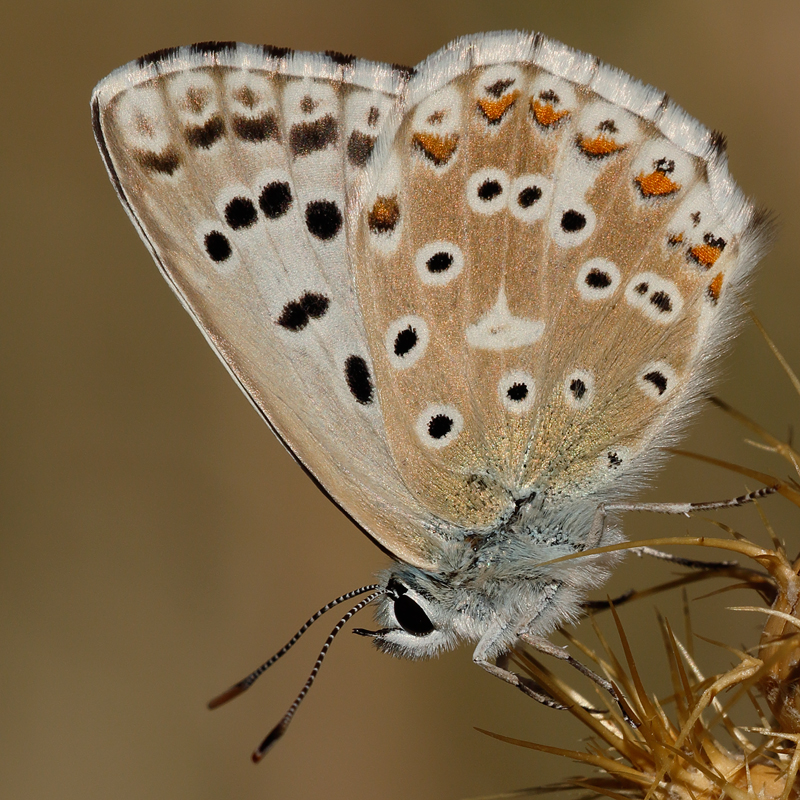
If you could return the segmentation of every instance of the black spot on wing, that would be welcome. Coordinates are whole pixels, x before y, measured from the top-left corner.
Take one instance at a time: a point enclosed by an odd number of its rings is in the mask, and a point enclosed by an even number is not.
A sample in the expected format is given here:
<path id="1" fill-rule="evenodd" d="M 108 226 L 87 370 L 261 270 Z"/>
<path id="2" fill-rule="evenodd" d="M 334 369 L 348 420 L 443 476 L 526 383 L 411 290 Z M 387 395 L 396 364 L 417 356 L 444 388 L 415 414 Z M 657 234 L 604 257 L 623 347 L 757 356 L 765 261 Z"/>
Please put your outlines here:
<path id="1" fill-rule="evenodd" d="M 343 219 L 342 214 L 335 202 L 323 200 L 309 202 L 306 207 L 305 216 L 307 228 L 312 235 L 324 241 L 334 238 L 341 230 Z"/>
<path id="2" fill-rule="evenodd" d="M 172 175 L 176 171 L 180 165 L 180 154 L 173 147 L 169 147 L 161 153 L 156 153 L 151 151 L 135 153 L 135 157 L 140 166 L 149 171 L 168 175 Z"/>
<path id="3" fill-rule="evenodd" d="M 580 401 L 585 395 L 587 390 L 587 386 L 583 380 L 579 378 L 575 378 L 570 381 L 569 389 L 575 399 Z"/>
<path id="4" fill-rule="evenodd" d="M 669 313 L 673 308 L 670 296 L 667 292 L 660 290 L 652 293 L 648 300 L 660 313 Z"/>
<path id="5" fill-rule="evenodd" d="M 292 332 L 297 332 L 303 329 L 308 325 L 309 319 L 308 315 L 303 308 L 301 303 L 297 301 L 291 301 L 285 305 L 277 322 L 277 324 Z"/>
<path id="6" fill-rule="evenodd" d="M 435 414 L 428 422 L 427 427 L 428 433 L 432 438 L 437 440 L 443 438 L 449 434 L 453 427 L 454 422 L 452 418 L 445 414 Z"/>
<path id="7" fill-rule="evenodd" d="M 281 141 L 281 134 L 278 119 L 275 112 L 269 111 L 256 118 L 234 115 L 232 119 L 232 127 L 236 136 L 244 141 L 258 143 L 268 140 Z"/>
<path id="8" fill-rule="evenodd" d="M 489 179 L 481 183 L 477 190 L 477 194 L 480 199 L 485 202 L 488 202 L 494 199 L 502 193 L 503 189 L 500 183 L 496 180 Z"/>
<path id="9" fill-rule="evenodd" d="M 394 354 L 398 357 L 402 358 L 415 348 L 418 342 L 418 334 L 412 325 L 408 325 L 405 329 L 399 331 L 395 339 L 393 347 Z"/>
<path id="10" fill-rule="evenodd" d="M 586 285 L 594 289 L 604 289 L 611 285 L 612 279 L 608 273 L 598 268 L 592 268 L 587 274 L 585 278 Z"/>
<path id="11" fill-rule="evenodd" d="M 231 256 L 232 250 L 229 241 L 225 235 L 218 231 L 212 231 L 205 236 L 204 242 L 207 254 L 212 261 L 219 263 L 226 261 Z"/>
<path id="12" fill-rule="evenodd" d="M 508 399 L 514 402 L 521 402 L 527 398 L 529 391 L 527 384 L 523 382 L 516 382 L 506 390 L 506 395 Z"/>
<path id="13" fill-rule="evenodd" d="M 490 85 L 485 87 L 485 91 L 492 96 L 499 99 L 510 86 L 515 82 L 513 78 L 509 79 L 501 79 Z"/>
<path id="14" fill-rule="evenodd" d="M 368 366 L 364 358 L 360 356 L 352 355 L 347 358 L 345 365 L 345 375 L 347 383 L 351 393 L 357 401 L 362 404 L 369 404 L 373 401 L 374 395 L 374 389 Z"/>
<path id="15" fill-rule="evenodd" d="M 287 212 L 292 203 L 292 195 L 290 185 L 286 182 L 276 181 L 266 185 L 263 189 L 259 198 L 259 204 L 262 211 L 267 218 L 274 219 L 281 217 Z"/>
<path id="16" fill-rule="evenodd" d="M 306 292 L 297 300 L 288 302 L 284 307 L 277 321 L 279 325 L 292 332 L 299 332 L 309 324 L 310 319 L 318 319 L 324 316 L 330 305 L 330 300 L 323 294 L 312 292 Z"/>
<path id="17" fill-rule="evenodd" d="M 537 186 L 529 186 L 520 191 L 517 197 L 518 204 L 521 208 L 526 209 L 534 205 L 542 196 L 542 190 Z"/>
<path id="18" fill-rule="evenodd" d="M 662 395 L 666 392 L 668 385 L 667 377 L 660 371 L 655 370 L 647 373 L 643 376 L 644 380 L 652 384 L 657 390 L 659 395 Z"/>
<path id="19" fill-rule="evenodd" d="M 426 262 L 426 267 L 431 274 L 440 274 L 447 271 L 452 265 L 454 261 L 453 255 L 445 251 L 441 251 L 432 255 Z"/>
<path id="20" fill-rule="evenodd" d="M 363 168 L 366 164 L 372 152 L 376 137 L 370 135 L 354 129 L 348 141 L 347 150 L 348 159 L 352 166 Z"/>
<path id="21" fill-rule="evenodd" d="M 297 123 L 291 127 L 289 138 L 290 149 L 294 157 L 305 156 L 324 149 L 338 141 L 338 124 L 335 118 L 330 114 L 312 122 Z"/>
<path id="22" fill-rule="evenodd" d="M 328 310 L 330 302 L 326 296 L 319 293 L 307 292 L 302 296 L 300 301 L 304 309 L 310 318 L 315 319 L 321 318 Z"/>
<path id="23" fill-rule="evenodd" d="M 184 132 L 187 143 L 194 148 L 208 149 L 224 135 L 225 131 L 225 125 L 224 120 L 221 115 L 215 114 L 206 121 L 203 125 L 191 126 L 187 126 Z"/>
<path id="24" fill-rule="evenodd" d="M 586 217 L 579 212 L 573 209 L 569 209 L 562 214 L 561 223 L 561 227 L 565 232 L 570 233 L 578 232 L 584 228 L 586 224 Z"/>
<path id="25" fill-rule="evenodd" d="M 235 197 L 226 205 L 225 212 L 225 217 L 226 221 L 231 228 L 235 230 L 245 229 L 254 225 L 257 220 L 257 212 L 254 204 L 249 198 L 241 197 Z"/>

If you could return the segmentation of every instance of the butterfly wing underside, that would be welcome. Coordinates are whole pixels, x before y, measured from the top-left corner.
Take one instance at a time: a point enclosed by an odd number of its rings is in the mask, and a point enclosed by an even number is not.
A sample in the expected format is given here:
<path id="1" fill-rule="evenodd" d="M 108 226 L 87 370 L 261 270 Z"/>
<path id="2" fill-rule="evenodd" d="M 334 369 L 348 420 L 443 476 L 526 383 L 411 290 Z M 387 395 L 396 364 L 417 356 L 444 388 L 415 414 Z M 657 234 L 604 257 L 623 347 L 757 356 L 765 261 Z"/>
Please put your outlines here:
<path id="1" fill-rule="evenodd" d="M 160 53 L 118 70 L 97 87 L 93 100 L 96 136 L 117 192 L 166 278 L 238 382 L 294 456 L 361 527 L 394 556 L 414 565 L 429 566 L 437 537 L 434 527 L 445 528 L 406 490 L 388 449 L 354 285 L 347 241 L 347 190 L 363 171 L 388 112 L 408 76 L 400 69 L 324 55 L 311 55 L 239 45 L 213 45 Z"/>
<path id="2" fill-rule="evenodd" d="M 617 492 L 657 459 L 658 450 L 682 427 L 738 314 L 737 290 L 758 256 L 767 228 L 728 175 L 721 141 L 658 92 L 597 61 L 538 36 L 499 34 L 463 39 L 427 60 L 408 87 L 403 114 L 385 134 L 361 200 L 365 210 L 357 219 L 357 285 L 394 461 L 421 503 L 445 519 L 469 529 L 491 527 L 510 513 L 515 503 L 540 490 L 565 501 Z"/>
<path id="3" fill-rule="evenodd" d="M 443 539 L 497 526 L 534 492 L 565 500 L 620 492 L 649 465 L 685 420 L 737 318 L 737 292 L 763 247 L 767 227 L 728 175 L 721 141 L 655 90 L 539 35 L 502 33 L 460 39 L 423 63 L 413 75 L 386 65 L 239 45 L 196 46 L 156 55 L 124 68 L 101 83 L 92 99 L 97 139 L 116 189 L 163 273 L 230 371 L 286 446 L 339 505 L 386 550 L 403 561 L 434 570 Z"/>

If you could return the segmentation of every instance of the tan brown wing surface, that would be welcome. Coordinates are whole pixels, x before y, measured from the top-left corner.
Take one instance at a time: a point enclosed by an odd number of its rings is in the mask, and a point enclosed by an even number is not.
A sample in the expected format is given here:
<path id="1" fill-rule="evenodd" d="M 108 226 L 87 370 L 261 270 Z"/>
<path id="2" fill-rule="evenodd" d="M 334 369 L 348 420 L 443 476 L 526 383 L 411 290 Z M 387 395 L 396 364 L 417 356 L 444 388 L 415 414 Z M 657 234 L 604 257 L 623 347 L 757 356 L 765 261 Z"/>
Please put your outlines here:
<path id="1" fill-rule="evenodd" d="M 575 498 L 622 486 L 656 460 L 661 446 L 677 433 L 692 410 L 689 401 L 704 387 L 710 361 L 718 354 L 737 317 L 736 290 L 754 261 L 766 228 L 728 176 L 720 141 L 658 93 L 599 63 L 541 38 L 502 34 L 464 39 L 425 63 L 410 85 L 403 116 L 387 134 L 386 150 L 376 162 L 356 230 L 357 284 L 392 454 L 406 483 L 424 506 L 460 527 L 483 528 L 496 525 L 534 491 Z"/>

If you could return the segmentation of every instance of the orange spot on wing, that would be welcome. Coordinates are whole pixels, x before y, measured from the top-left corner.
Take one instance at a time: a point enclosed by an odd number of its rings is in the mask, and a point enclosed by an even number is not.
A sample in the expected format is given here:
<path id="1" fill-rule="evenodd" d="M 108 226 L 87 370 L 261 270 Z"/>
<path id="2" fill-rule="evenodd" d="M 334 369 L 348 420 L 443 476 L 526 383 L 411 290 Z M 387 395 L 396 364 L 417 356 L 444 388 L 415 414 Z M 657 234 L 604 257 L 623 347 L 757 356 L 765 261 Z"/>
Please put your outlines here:
<path id="1" fill-rule="evenodd" d="M 477 101 L 478 106 L 489 123 L 496 123 L 500 121 L 507 112 L 514 104 L 520 94 L 519 90 L 508 93 L 497 99 L 482 98 Z"/>
<path id="2" fill-rule="evenodd" d="M 625 149 L 625 145 L 622 145 L 607 137 L 602 135 L 590 139 L 582 136 L 578 138 L 578 145 L 582 152 L 586 155 L 593 158 L 603 158 Z"/>
<path id="3" fill-rule="evenodd" d="M 705 243 L 693 246 L 689 250 L 689 257 L 698 264 L 706 269 L 710 269 L 722 254 L 723 248 L 709 244 Z"/>
<path id="4" fill-rule="evenodd" d="M 389 197 L 379 196 L 368 215 L 368 226 L 373 233 L 386 233 L 392 231 L 396 226 L 400 216 L 400 208 L 396 197 Z"/>
<path id="5" fill-rule="evenodd" d="M 663 171 L 656 170 L 649 174 L 641 173 L 634 179 L 641 193 L 645 197 L 664 197 L 676 193 L 681 188 L 680 184 L 670 179 Z"/>
<path id="6" fill-rule="evenodd" d="M 712 280 L 707 289 L 708 296 L 715 304 L 718 301 L 721 293 L 724 277 L 722 272 L 720 272 Z"/>
<path id="7" fill-rule="evenodd" d="M 552 127 L 564 119 L 569 116 L 570 112 L 566 109 L 556 110 L 553 105 L 541 102 L 535 99 L 531 101 L 531 110 L 538 124 L 544 127 Z"/>
<path id="8" fill-rule="evenodd" d="M 442 136 L 434 134 L 416 132 L 412 135 L 412 145 L 436 165 L 440 166 L 447 163 L 456 151 L 459 138 L 457 134 L 453 134 Z"/>

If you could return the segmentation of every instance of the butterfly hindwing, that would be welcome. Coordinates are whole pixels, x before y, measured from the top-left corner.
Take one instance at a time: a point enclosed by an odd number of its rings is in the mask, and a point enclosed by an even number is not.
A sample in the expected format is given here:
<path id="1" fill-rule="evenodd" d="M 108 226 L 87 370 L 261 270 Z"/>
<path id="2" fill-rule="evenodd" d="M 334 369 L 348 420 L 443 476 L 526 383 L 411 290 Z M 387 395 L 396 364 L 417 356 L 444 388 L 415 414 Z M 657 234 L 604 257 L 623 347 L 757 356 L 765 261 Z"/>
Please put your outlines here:
<path id="1" fill-rule="evenodd" d="M 245 391 L 300 462 L 368 533 L 399 558 L 421 566 L 430 562 L 432 516 L 406 491 L 387 447 L 370 357 L 354 287 L 347 236 L 347 188 L 359 179 L 371 157 L 373 144 L 408 75 L 391 67 L 321 55 L 308 55 L 236 45 L 185 48 L 141 60 L 113 74 L 97 88 L 93 100 L 96 134 L 118 192 L 168 281 Z"/>
<path id="2" fill-rule="evenodd" d="M 754 262 L 767 229 L 729 177 L 719 140 L 660 94 L 587 57 L 538 37 L 501 33 L 463 39 L 425 62 L 409 86 L 402 115 L 386 134 L 382 157 L 375 160 L 357 231 L 357 282 L 392 452 L 405 481 L 423 505 L 462 527 L 479 529 L 496 526 L 533 492 L 572 498 L 618 491 L 629 476 L 641 473 L 684 421 L 737 314 L 736 289 Z M 374 225 L 380 210 L 394 208 L 395 227 Z"/>

